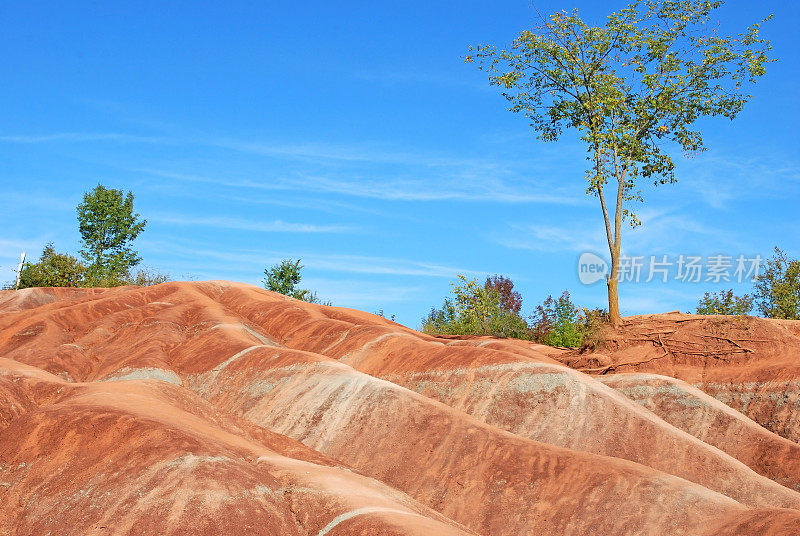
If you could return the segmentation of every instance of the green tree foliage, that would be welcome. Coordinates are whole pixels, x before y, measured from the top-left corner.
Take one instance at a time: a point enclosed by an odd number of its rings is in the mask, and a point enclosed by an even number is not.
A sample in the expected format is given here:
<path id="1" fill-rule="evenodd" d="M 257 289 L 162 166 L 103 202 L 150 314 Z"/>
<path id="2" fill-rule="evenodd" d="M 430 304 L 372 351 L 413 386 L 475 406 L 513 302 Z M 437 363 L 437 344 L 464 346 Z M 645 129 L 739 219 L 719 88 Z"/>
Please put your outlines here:
<path id="1" fill-rule="evenodd" d="M 265 270 L 264 287 L 268 290 L 280 293 L 302 301 L 310 303 L 322 303 L 315 292 L 307 289 L 300 289 L 298 286 L 302 278 L 301 273 L 302 268 L 301 259 L 294 261 L 286 259 Z M 330 305 L 330 302 L 326 302 L 325 305 Z"/>
<path id="2" fill-rule="evenodd" d="M 130 269 L 139 263 L 141 259 L 136 251 L 131 246 L 132 241 L 144 230 L 147 221 L 139 219 L 140 215 L 134 212 L 133 205 L 134 196 L 130 191 L 124 194 L 122 190 L 110 189 L 98 184 L 92 191 L 84 194 L 83 201 L 77 208 L 78 219 L 83 248 L 80 253 L 87 265 L 87 278 L 92 286 L 113 286 L 125 284 L 129 278 Z"/>
<path id="3" fill-rule="evenodd" d="M 431 334 L 461 335 L 466 333 L 457 315 L 454 303 L 450 297 L 446 297 L 441 308 L 432 307 L 428 315 L 422 319 L 421 331 Z"/>
<path id="4" fill-rule="evenodd" d="M 97 286 L 98 279 L 88 277 L 88 269 L 79 259 L 66 253 L 60 253 L 56 251 L 52 243 L 47 243 L 37 263 L 25 263 L 20 274 L 20 288 L 41 287 L 86 287 Z M 144 268 L 126 276 L 113 280 L 116 285 L 128 285 L 147 286 L 154 285 L 168 281 L 169 276 L 152 269 Z M 7 286 L 13 289 L 13 282 Z"/>
<path id="5" fill-rule="evenodd" d="M 534 339 L 550 346 L 569 347 L 579 347 L 583 341 L 582 322 L 578 309 L 571 301 L 569 292 L 565 290 L 559 298 L 555 299 L 551 296 L 547 297 L 542 304 L 537 307 L 531 317 Z"/>
<path id="6" fill-rule="evenodd" d="M 20 274 L 20 281 L 19 288 L 44 287 L 79 287 L 85 284 L 86 267 L 76 258 L 68 254 L 56 252 L 52 243 L 47 243 L 37 263 L 25 263 Z"/>
<path id="7" fill-rule="evenodd" d="M 732 289 L 711 293 L 706 292 L 699 302 L 696 311 L 697 314 L 706 315 L 746 315 L 753 309 L 754 299 L 751 295 L 736 296 Z"/>
<path id="8" fill-rule="evenodd" d="M 466 62 L 475 62 L 489 74 L 490 84 L 502 87 L 513 112 L 525 114 L 542 141 L 556 141 L 567 128 L 575 128 L 588 149 L 587 194 L 597 195 L 603 215 L 611 262 L 608 286 L 610 319 L 616 324 L 620 321 L 617 286 L 623 220 L 634 226 L 639 224 L 631 203 L 643 200 L 639 185 L 642 178 L 657 185 L 675 182 L 674 163 L 666 149 L 671 146 L 693 155 L 705 149 L 696 121 L 704 116 L 736 117 L 750 97 L 745 88 L 764 74 L 771 48 L 768 41 L 759 36 L 759 24 L 752 25 L 744 33 L 733 36 L 718 35 L 710 16 L 723 2 L 706 0 L 647 0 L 633 2 L 619 12 L 611 14 L 603 26 L 592 26 L 581 20 L 578 11 L 555 13 L 536 27 L 522 32 L 507 50 L 483 45 L 471 47 Z M 613 208 L 606 203 L 606 185 L 613 180 Z"/>
<path id="9" fill-rule="evenodd" d="M 443 305 L 440 309 L 432 308 L 430 313 L 422 320 L 422 331 L 435 334 L 464 335 L 487 335 L 527 339 L 529 336 L 526 322 L 517 312 L 507 307 L 516 307 L 516 302 L 507 298 L 504 300 L 502 292 L 489 279 L 484 285 L 480 285 L 477 280 L 470 280 L 459 274 L 460 283 L 452 285 L 452 297 L 445 298 Z M 496 276 L 508 290 L 513 291 L 513 283 L 508 279 L 501 276 Z M 522 298 L 516 293 L 520 307 Z"/>
<path id="10" fill-rule="evenodd" d="M 533 340 L 554 346 L 578 347 L 583 343 L 596 346 L 600 343 L 602 326 L 608 323 L 608 313 L 604 310 L 584 308 L 580 310 L 573 304 L 567 290 L 557 299 L 549 297 L 534 310 L 529 323 L 520 315 L 522 296 L 513 289 L 513 281 L 500 275 L 491 277 L 482 285 L 459 274 L 459 283 L 452 283 L 452 295 L 445 298 L 441 308 L 432 308 L 429 314 L 422 319 L 421 331 L 432 334 L 455 335 L 489 335 L 499 337 Z"/>
<path id="11" fill-rule="evenodd" d="M 577 308 L 571 300 L 569 293 L 566 289 L 558 299 L 548 296 L 543 303 L 536 307 L 530 318 L 530 326 L 531 338 L 535 341 L 552 346 L 569 347 L 578 347 L 582 346 L 595 348 L 601 346 L 603 341 L 603 329 L 609 322 L 609 316 L 607 310 L 601 309 Z"/>
<path id="12" fill-rule="evenodd" d="M 773 257 L 767 260 L 766 269 L 758 278 L 755 284 L 755 299 L 762 314 L 769 318 L 800 319 L 800 260 L 789 258 L 787 254 L 776 247 Z"/>

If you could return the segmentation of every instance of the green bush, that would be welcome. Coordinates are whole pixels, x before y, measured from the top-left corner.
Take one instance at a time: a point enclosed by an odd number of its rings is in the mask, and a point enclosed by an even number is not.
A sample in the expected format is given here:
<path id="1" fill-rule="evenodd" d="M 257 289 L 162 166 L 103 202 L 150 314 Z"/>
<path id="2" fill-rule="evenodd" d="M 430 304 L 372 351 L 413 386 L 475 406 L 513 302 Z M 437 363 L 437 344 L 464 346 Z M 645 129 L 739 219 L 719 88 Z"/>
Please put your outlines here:
<path id="1" fill-rule="evenodd" d="M 265 270 L 264 287 L 268 290 L 280 293 L 305 302 L 326 305 L 331 305 L 331 302 L 322 302 L 315 292 L 307 289 L 300 289 L 298 286 L 302 278 L 301 273 L 302 267 L 300 258 L 296 261 L 286 259 Z"/>
<path id="2" fill-rule="evenodd" d="M 432 308 L 430 313 L 422 320 L 421 331 L 433 334 L 460 335 L 488 335 L 503 337 L 529 339 L 527 323 L 518 313 L 505 307 L 509 302 L 490 280 L 481 286 L 476 280 L 470 280 L 459 274 L 460 284 L 452 284 L 453 297 L 446 297 L 440 309 Z M 507 294 L 513 292 L 513 284 L 508 278 L 502 278 L 503 284 L 508 290 Z M 521 303 L 519 293 L 514 293 Z"/>
<path id="3" fill-rule="evenodd" d="M 85 286 L 87 268 L 76 258 L 68 254 L 56 252 L 52 243 L 47 243 L 37 263 L 25 263 L 20 274 L 19 288 L 44 287 L 76 287 Z"/>
<path id="4" fill-rule="evenodd" d="M 140 269 L 133 274 L 107 273 L 103 274 L 91 272 L 85 264 L 75 257 L 65 253 L 56 252 L 52 243 L 47 243 L 37 263 L 25 263 L 20 274 L 20 281 L 19 288 L 42 287 L 109 287 L 127 285 L 149 286 L 169 281 L 169 276 L 148 268 Z M 13 289 L 13 282 L 8 287 Z"/>
<path id="5" fill-rule="evenodd" d="M 569 293 L 566 289 L 558 299 L 548 296 L 541 305 L 537 306 L 530 318 L 530 330 L 532 340 L 552 346 L 565 347 L 581 347 L 596 348 L 601 347 L 604 339 L 604 328 L 609 322 L 609 315 L 607 310 L 599 308 L 590 309 L 585 307 L 581 308 L 576 307 L 571 300 Z"/>
<path id="6" fill-rule="evenodd" d="M 432 307 L 428 315 L 422 319 L 421 331 L 431 334 L 440 334 L 459 335 L 464 334 L 464 328 L 460 325 L 454 304 L 450 298 L 447 296 L 444 300 L 443 306 L 439 309 Z"/>
<path id="7" fill-rule="evenodd" d="M 800 260 L 789 258 L 780 248 L 774 247 L 775 255 L 767 261 L 765 272 L 758 277 L 755 283 L 755 299 L 762 314 L 769 318 L 800 319 Z"/>
<path id="8" fill-rule="evenodd" d="M 581 345 L 583 338 L 581 327 L 582 323 L 580 317 L 578 308 L 571 301 L 569 293 L 566 289 L 558 299 L 548 296 L 541 305 L 537 306 L 531 317 L 533 328 L 533 336 L 535 340 L 551 346 L 568 347 L 577 347 Z"/>
<path id="9" fill-rule="evenodd" d="M 706 292 L 699 302 L 696 311 L 697 314 L 706 315 L 735 315 L 739 316 L 748 314 L 753 308 L 754 298 L 749 295 L 738 296 L 734 295 L 733 290 L 731 289 L 712 293 Z"/>

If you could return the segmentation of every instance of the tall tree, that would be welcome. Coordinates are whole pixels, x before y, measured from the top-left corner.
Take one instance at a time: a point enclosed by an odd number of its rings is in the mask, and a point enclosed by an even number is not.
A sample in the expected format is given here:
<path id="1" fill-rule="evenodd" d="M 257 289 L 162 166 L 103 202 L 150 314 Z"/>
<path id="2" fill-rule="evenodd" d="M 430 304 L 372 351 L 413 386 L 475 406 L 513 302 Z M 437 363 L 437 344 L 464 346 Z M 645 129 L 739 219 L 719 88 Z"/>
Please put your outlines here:
<path id="1" fill-rule="evenodd" d="M 487 290 L 492 289 L 496 290 L 500 297 L 500 307 L 507 311 L 519 314 L 522 306 L 522 297 L 520 293 L 514 289 L 514 284 L 511 279 L 502 275 L 495 274 L 494 276 L 487 276 L 484 287 L 485 286 Z"/>
<path id="2" fill-rule="evenodd" d="M 508 50 L 482 45 L 472 46 L 465 61 L 478 63 L 479 68 L 489 73 L 490 84 L 502 87 L 513 112 L 526 114 L 541 141 L 556 141 L 566 128 L 575 128 L 588 149 L 587 193 L 599 197 L 611 260 L 610 272 L 607 277 L 610 320 L 619 323 L 618 283 L 623 221 L 634 227 L 640 224 L 630 203 L 642 200 L 639 179 L 651 180 L 656 185 L 675 182 L 674 163 L 667 149 L 678 149 L 689 155 L 704 151 L 703 138 L 694 123 L 703 116 L 722 116 L 733 120 L 751 97 L 744 88 L 764 74 L 771 47 L 759 34 L 759 24 L 752 25 L 745 33 L 721 37 L 710 23 L 712 11 L 722 6 L 722 1 L 698 0 L 647 0 L 634 2 L 617 13 L 610 14 L 603 26 L 592 26 L 581 20 L 578 11 L 555 13 L 531 30 L 522 31 Z M 615 181 L 612 208 L 606 200 L 606 185 Z"/>
<path id="3" fill-rule="evenodd" d="M 140 215 L 134 212 L 133 204 L 134 196 L 130 191 L 124 194 L 122 190 L 110 189 L 98 184 L 92 191 L 84 193 L 83 202 L 76 208 L 83 248 L 80 253 L 87 263 L 87 276 L 92 286 L 99 285 L 111 286 L 122 283 L 128 276 L 131 268 L 140 262 L 141 258 L 131 246 L 132 242 L 145 228 L 146 220 L 140 220 Z"/>
<path id="4" fill-rule="evenodd" d="M 759 309 L 763 315 L 769 318 L 778 318 L 800 320 L 800 260 L 791 258 L 783 251 L 775 246 L 773 257 L 767 260 L 764 273 L 759 275 L 755 283 L 755 296 Z"/>

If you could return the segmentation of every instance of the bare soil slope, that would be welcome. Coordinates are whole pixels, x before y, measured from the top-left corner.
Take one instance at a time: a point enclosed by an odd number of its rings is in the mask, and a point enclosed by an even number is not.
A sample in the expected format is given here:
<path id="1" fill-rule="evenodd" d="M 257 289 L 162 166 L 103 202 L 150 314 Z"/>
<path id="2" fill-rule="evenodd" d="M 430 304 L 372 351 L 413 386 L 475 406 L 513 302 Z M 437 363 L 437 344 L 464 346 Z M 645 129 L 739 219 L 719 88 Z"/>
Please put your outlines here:
<path id="1" fill-rule="evenodd" d="M 615 357 L 578 355 L 522 342 L 480 338 L 465 340 L 431 337 L 360 311 L 306 304 L 252 286 L 222 281 L 108 289 L 34 289 L 0 294 L 0 534 L 330 534 L 639 534 L 646 535 L 800 534 L 799 454 L 794 445 L 689 385 L 653 375 L 588 375 L 567 367 L 606 368 Z M 743 437 L 759 446 L 741 447 Z"/>
<path id="2" fill-rule="evenodd" d="M 570 366 L 590 374 L 648 372 L 680 379 L 698 388 L 777 434 L 795 442 L 800 441 L 800 321 L 781 320 L 747 317 L 705 316 L 672 313 L 627 317 L 619 329 L 608 333 L 608 341 L 604 349 L 594 353 L 567 354 L 557 357 Z"/>

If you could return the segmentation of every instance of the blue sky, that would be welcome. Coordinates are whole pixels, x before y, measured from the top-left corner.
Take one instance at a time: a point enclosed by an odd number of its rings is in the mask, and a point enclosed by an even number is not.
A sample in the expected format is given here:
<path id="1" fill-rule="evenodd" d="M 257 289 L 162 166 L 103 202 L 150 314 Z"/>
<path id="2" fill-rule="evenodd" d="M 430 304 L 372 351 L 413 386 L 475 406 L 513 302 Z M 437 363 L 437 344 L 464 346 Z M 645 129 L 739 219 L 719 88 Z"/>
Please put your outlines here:
<path id="1" fill-rule="evenodd" d="M 462 61 L 470 43 L 507 43 L 537 17 L 528 1 L 488 2 L 69 2 L 4 2 L 0 8 L 0 63 L 4 74 L 0 102 L 0 281 L 11 280 L 21 250 L 36 258 L 46 241 L 75 254 L 79 248 L 75 208 L 84 192 L 98 183 L 134 191 L 136 208 L 149 222 L 137 245 L 145 264 L 181 279 L 226 279 L 259 284 L 264 268 L 284 258 L 303 258 L 305 284 L 333 303 L 374 312 L 381 308 L 413 328 L 432 305 L 439 305 L 458 273 L 480 278 L 495 273 L 510 275 L 523 295 L 525 311 L 547 296 L 569 289 L 579 304 L 604 305 L 605 285 L 582 286 L 577 277 L 577 257 L 584 250 L 606 253 L 598 200 L 584 196 L 584 150 L 571 132 L 554 144 L 538 143 L 523 117 L 508 112 L 505 100 L 476 68 Z M 723 119 L 702 122 L 709 151 L 689 160 L 678 157 L 678 184 L 645 190 L 646 202 L 639 210 L 644 226 L 623 238 L 625 251 L 638 255 L 769 255 L 774 244 L 800 257 L 800 125 L 800 38 L 796 25 L 800 12 L 796 3 L 731 1 L 717 12 L 724 31 L 737 31 L 773 12 L 776 17 L 764 27 L 778 59 L 753 91 L 755 98 L 734 123 Z M 750 285 L 672 282 L 621 285 L 622 314 L 692 309 L 703 292 L 732 286 L 743 293 Z M 590 20 L 623 6 L 622 2 L 537 2 L 542 12 L 579 7 Z"/>

